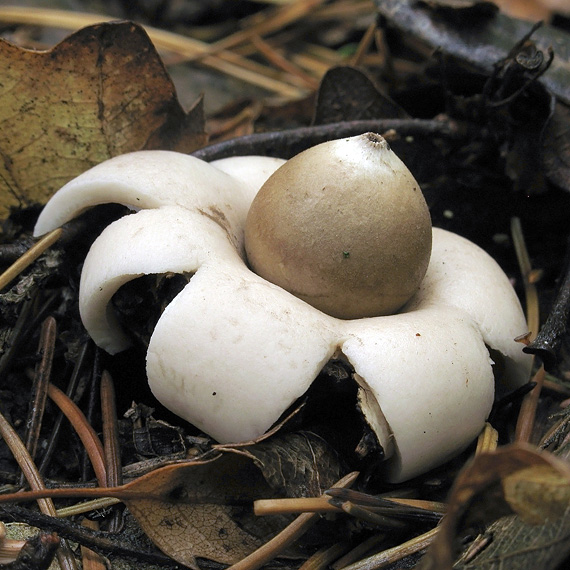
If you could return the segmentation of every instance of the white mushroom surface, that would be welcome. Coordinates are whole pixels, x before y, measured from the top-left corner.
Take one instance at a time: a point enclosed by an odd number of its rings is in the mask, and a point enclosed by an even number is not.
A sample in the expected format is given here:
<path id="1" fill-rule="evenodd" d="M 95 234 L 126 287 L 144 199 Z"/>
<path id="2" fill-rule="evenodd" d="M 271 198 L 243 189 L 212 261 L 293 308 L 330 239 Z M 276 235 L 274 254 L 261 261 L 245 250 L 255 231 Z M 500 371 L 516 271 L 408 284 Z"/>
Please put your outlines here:
<path id="1" fill-rule="evenodd" d="M 527 382 L 531 359 L 513 339 L 527 331 L 525 319 L 515 292 L 499 265 L 482 249 L 460 236 L 434 228 L 431 260 L 419 290 L 398 314 L 349 320 L 333 318 L 252 272 L 245 261 L 243 240 L 246 215 L 257 190 L 283 160 L 260 157 L 237 157 L 208 164 L 191 156 L 165 151 L 142 151 L 110 159 L 69 182 L 48 203 L 39 217 L 34 234 L 45 234 L 97 203 L 119 202 L 139 211 L 110 224 L 95 241 L 84 263 L 80 289 L 80 312 L 86 329 L 97 344 L 112 354 L 127 348 L 130 337 L 120 328 L 109 302 L 116 291 L 128 281 L 145 274 L 182 273 L 193 275 L 187 285 L 164 310 L 152 335 L 147 354 L 147 377 L 154 395 L 165 406 L 220 442 L 238 442 L 252 439 L 267 431 L 293 402 L 304 394 L 331 356 L 343 357 L 354 367 L 361 410 L 386 453 L 386 477 L 396 483 L 436 467 L 466 448 L 477 436 L 489 414 L 496 391 L 507 393 Z M 505 371 L 497 388 L 488 347 L 502 356 Z"/>

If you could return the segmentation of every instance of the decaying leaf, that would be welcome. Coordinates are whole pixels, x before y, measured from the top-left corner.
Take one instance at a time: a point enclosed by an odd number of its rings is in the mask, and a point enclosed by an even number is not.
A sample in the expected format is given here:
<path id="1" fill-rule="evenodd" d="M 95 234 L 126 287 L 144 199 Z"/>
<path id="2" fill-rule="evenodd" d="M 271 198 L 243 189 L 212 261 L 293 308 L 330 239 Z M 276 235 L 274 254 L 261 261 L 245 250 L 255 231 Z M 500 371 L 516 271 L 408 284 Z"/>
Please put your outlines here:
<path id="1" fill-rule="evenodd" d="M 360 120 L 384 118 L 404 118 L 408 115 L 402 108 L 388 97 L 365 72 L 357 68 L 349 66 L 341 66 L 332 68 L 324 75 L 319 88 L 314 117 L 314 124 L 324 124 L 342 121 Z"/>
<path id="2" fill-rule="evenodd" d="M 491 523 L 515 525 L 521 533 L 509 536 L 510 550 L 515 553 L 528 547 L 527 538 L 531 528 L 538 534 L 544 533 L 545 542 L 532 544 L 536 551 L 552 546 L 551 530 L 558 529 L 556 547 L 559 555 L 561 547 L 566 554 L 570 551 L 570 465 L 547 452 L 540 452 L 526 444 L 514 444 L 502 448 L 492 453 L 481 454 L 465 467 L 456 480 L 451 492 L 447 514 L 442 522 L 438 536 L 422 562 L 422 570 L 432 569 L 443 570 L 451 569 L 457 554 L 457 536 L 467 532 L 478 532 Z M 519 566 L 501 566 L 501 568 L 514 568 Z M 490 563 L 486 568 L 496 568 Z M 499 562 L 504 563 L 503 559 L 499 555 Z M 504 556 L 504 550 L 498 551 Z"/>
<path id="3" fill-rule="evenodd" d="M 252 509 L 254 501 L 264 498 L 301 497 L 320 495 L 335 483 L 341 470 L 336 452 L 321 438 L 310 433 L 290 433 L 282 436 L 278 434 L 266 440 L 238 446 L 218 446 L 220 453 L 210 454 L 198 460 L 176 462 L 154 470 L 124 485 L 110 488 L 77 489 L 65 488 L 25 492 L 0 497 L 0 502 L 35 499 L 42 497 L 62 498 L 79 497 L 85 498 L 116 497 L 125 504 L 147 536 L 167 555 L 179 563 L 196 569 L 196 558 L 203 558 L 226 564 L 233 564 L 249 555 L 282 529 L 291 519 L 285 516 L 257 517 Z M 295 555 L 303 550 L 295 548 Z"/>
<path id="4" fill-rule="evenodd" d="M 205 143 L 203 110 L 200 101 L 187 115 L 179 104 L 173 84 L 146 33 L 141 27 L 131 23 L 104 23 L 85 28 L 73 34 L 49 51 L 26 50 L 0 39 L 0 123 L 3 127 L 0 142 L 0 219 L 7 215 L 10 208 L 44 202 L 64 183 L 101 161 L 122 153 L 144 149 L 166 149 L 191 152 Z"/>
<path id="5" fill-rule="evenodd" d="M 533 525 L 525 522 L 519 517 L 515 515 L 503 517 L 488 527 L 485 534 L 490 539 L 488 545 L 478 554 L 470 560 L 455 565 L 453 570 L 547 570 L 560 569 L 566 567 L 560 565 L 568 556 L 570 536 L 570 513 L 541 525 Z"/>
<path id="6" fill-rule="evenodd" d="M 517 471 L 503 478 L 502 487 L 505 500 L 514 512 L 518 514 L 524 521 L 534 525 L 542 524 L 547 520 L 556 520 L 563 516 L 570 505 L 570 473 L 555 468 L 550 464 L 546 463 L 542 465 L 534 465 Z"/>
<path id="7" fill-rule="evenodd" d="M 397 28 L 403 35 L 413 38 L 454 57 L 472 65 L 477 69 L 490 73 L 497 62 L 504 58 L 512 48 L 534 25 L 530 22 L 510 17 L 498 11 L 480 12 L 485 3 L 476 3 L 468 20 L 457 18 L 457 10 L 448 10 L 443 18 L 441 10 L 433 10 L 424 2 L 416 2 L 412 0 L 374 0 L 379 13 L 385 19 L 389 28 Z M 556 55 L 549 69 L 539 80 L 554 95 L 566 104 L 570 103 L 570 84 L 568 80 L 570 72 L 570 41 L 567 33 L 552 26 L 544 25 L 534 32 L 533 39 L 538 48 L 546 52 L 550 47 L 554 47 Z M 477 12 L 484 17 L 471 17 Z"/>
<path id="8" fill-rule="evenodd" d="M 252 524 L 252 500 L 270 492 L 259 471 L 248 458 L 241 455 L 227 454 L 209 462 L 172 465 L 164 467 L 136 480 L 128 486 L 129 491 L 147 495 L 148 499 L 125 499 L 125 503 L 144 531 L 161 550 L 179 563 L 194 567 L 196 556 L 227 564 L 232 564 L 245 557 L 262 544 L 271 534 L 271 527 L 261 528 Z M 158 495 L 165 500 L 155 500 Z M 257 530 L 258 536 L 253 534 L 252 530 Z"/>
<path id="9" fill-rule="evenodd" d="M 255 459 L 256 464 L 275 493 L 285 497 L 320 496 L 340 478 L 342 474 L 337 453 L 321 437 L 309 432 L 298 432 L 272 438 L 267 443 L 250 446 L 246 449 Z"/>
<path id="10" fill-rule="evenodd" d="M 214 460 L 198 463 L 172 465 L 152 472 L 128 485 L 129 493 L 147 495 L 149 499 L 125 499 L 125 503 L 144 531 L 162 551 L 181 563 L 192 566 L 196 557 L 206 558 L 228 564 L 234 563 L 248 555 L 281 529 L 286 521 L 279 517 L 255 517 L 253 513 L 253 501 L 260 498 L 279 497 L 319 496 L 339 478 L 340 470 L 336 453 L 321 439 L 311 434 L 288 434 L 272 438 L 268 441 L 234 449 L 227 447 L 225 452 Z"/>

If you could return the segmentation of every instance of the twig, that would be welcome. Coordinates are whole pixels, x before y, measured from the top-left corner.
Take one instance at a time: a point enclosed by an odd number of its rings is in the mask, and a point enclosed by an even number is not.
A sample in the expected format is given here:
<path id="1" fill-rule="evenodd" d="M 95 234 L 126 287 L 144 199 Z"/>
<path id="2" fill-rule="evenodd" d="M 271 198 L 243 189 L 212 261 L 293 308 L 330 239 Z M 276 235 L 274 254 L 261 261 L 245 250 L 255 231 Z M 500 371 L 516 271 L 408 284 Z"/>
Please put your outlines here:
<path id="1" fill-rule="evenodd" d="M 148 26 L 143 26 L 153 43 L 158 49 L 168 50 L 181 55 L 189 60 L 198 59 L 201 64 L 251 84 L 286 97 L 296 98 L 302 95 L 305 91 L 286 82 L 273 78 L 274 70 L 264 69 L 265 73 L 261 73 L 263 66 L 255 65 L 255 71 L 251 71 L 251 62 L 232 52 L 213 49 L 210 45 L 195 39 Z M 35 7 L 0 7 L 0 21 L 16 24 L 44 25 L 74 31 L 82 27 L 108 22 L 117 21 L 112 17 L 103 15 Z M 212 51 L 216 51 L 216 55 L 211 55 Z"/>
<path id="2" fill-rule="evenodd" d="M 35 511 L 14 505 L 8 507 L 4 505 L 2 509 L 4 517 L 9 516 L 14 519 L 24 522 L 32 526 L 57 533 L 62 537 L 86 546 L 98 552 L 109 554 L 114 554 L 149 563 L 169 567 L 179 567 L 180 565 L 176 563 L 169 557 L 160 553 L 144 551 L 135 546 L 119 540 L 115 537 L 111 538 L 105 533 L 84 528 L 70 520 L 43 515 Z"/>
<path id="3" fill-rule="evenodd" d="M 23 301 L 21 310 L 15 325 L 12 330 L 4 352 L 0 358 L 0 377 L 4 374 L 8 368 L 21 343 L 28 332 L 27 326 L 26 326 L 34 305 L 35 297 Z"/>
<path id="4" fill-rule="evenodd" d="M 536 336 L 540 327 L 539 304 L 536 286 L 532 279 L 532 267 L 519 218 L 513 218 L 511 222 L 511 230 L 516 253 L 523 279 L 526 299 L 526 310 L 530 333 L 525 339 L 525 343 L 532 341 Z M 530 441 L 535 422 L 536 412 L 545 377 L 544 365 L 541 365 L 532 381 L 537 382 L 534 388 L 526 394 L 522 402 L 515 430 L 515 442 L 526 442 Z"/>
<path id="5" fill-rule="evenodd" d="M 438 531 L 438 527 L 436 527 L 421 535 L 403 543 L 399 546 L 388 549 L 345 567 L 343 570 L 376 570 L 382 568 L 399 561 L 408 556 L 425 550 L 434 540 Z"/>
<path id="6" fill-rule="evenodd" d="M 13 428 L 1 412 L 0 414 L 0 432 L 25 476 L 31 488 L 36 491 L 40 491 L 45 490 L 45 486 L 41 477 L 28 451 Z M 76 570 L 76 566 L 75 561 L 67 544 L 63 542 L 57 552 L 58 560 L 63 570 Z M 37 501 L 40 509 L 43 513 L 56 518 L 56 509 L 51 499 L 44 498 Z"/>
<path id="7" fill-rule="evenodd" d="M 47 447 L 42 459 L 41 465 L 38 467 L 41 474 L 45 473 L 57 446 L 64 416 L 62 412 L 59 411 L 53 428 L 50 434 Z M 80 373 L 84 363 L 89 347 L 89 343 L 85 342 L 82 346 L 77 359 L 66 390 L 66 394 L 71 400 L 80 380 Z"/>
<path id="8" fill-rule="evenodd" d="M 53 361 L 57 331 L 57 327 L 55 319 L 51 316 L 46 319 L 42 325 L 38 350 L 41 360 L 36 369 L 33 386 L 32 395 L 28 417 L 26 439 L 25 444 L 32 459 L 35 459 L 46 402 Z"/>
<path id="9" fill-rule="evenodd" d="M 498 432 L 491 424 L 487 422 L 484 427 L 478 438 L 477 443 L 475 454 L 486 453 L 490 452 L 495 451 L 498 445 L 498 440 L 499 436 Z"/>
<path id="10" fill-rule="evenodd" d="M 62 228 L 57 228 L 43 237 L 38 241 L 7 269 L 0 275 L 0 291 L 4 288 L 38 258 L 41 254 L 58 240 L 62 232 Z"/>
<path id="11" fill-rule="evenodd" d="M 536 384 L 532 390 L 526 394 L 522 402 L 517 421 L 515 432 L 515 441 L 520 442 L 530 442 L 535 422 L 536 413 L 537 407 L 545 376 L 545 367 L 541 365 L 532 379 Z"/>
<path id="12" fill-rule="evenodd" d="M 276 67 L 292 75 L 296 76 L 306 85 L 308 89 L 315 90 L 318 88 L 319 84 L 318 80 L 305 72 L 277 51 L 259 35 L 253 35 L 251 38 L 252 45 L 270 62 Z"/>
<path id="13" fill-rule="evenodd" d="M 98 553 L 81 544 L 81 550 L 82 566 L 83 570 L 106 570 L 107 566 L 105 563 L 105 559 Z M 82 526 L 95 531 L 99 531 L 99 523 L 86 518 L 82 522 Z"/>
<path id="14" fill-rule="evenodd" d="M 409 512 L 415 512 L 423 515 L 429 512 L 438 514 L 442 514 L 446 512 L 446 507 L 444 503 L 401 497 L 395 497 L 383 495 L 373 495 L 349 489 L 332 488 L 324 492 L 327 496 L 349 501 L 368 507 L 374 507 L 386 509 L 402 509 L 407 506 Z"/>
<path id="15" fill-rule="evenodd" d="M 211 45 L 209 53 L 218 53 L 223 50 L 233 47 L 249 40 L 252 36 L 257 35 L 262 36 L 281 29 L 304 17 L 310 12 L 324 2 L 324 0 L 297 0 L 291 4 L 274 10 L 272 9 L 256 14 L 246 21 L 243 29 L 236 32 Z"/>
<path id="16" fill-rule="evenodd" d="M 520 218 L 514 217 L 511 221 L 511 231 L 516 254 L 523 280 L 526 300 L 526 314 L 530 336 L 529 340 L 532 341 L 536 336 L 540 327 L 540 321 L 538 295 L 535 283 L 532 279 L 532 266 L 524 238 Z"/>
<path id="17" fill-rule="evenodd" d="M 104 452 L 106 468 L 106 486 L 111 487 L 122 485 L 122 469 L 118 426 L 114 383 L 111 376 L 108 371 L 104 370 L 101 377 L 101 402 Z M 108 529 L 111 532 L 117 532 L 121 526 L 120 513 L 115 508 L 110 518 Z"/>
<path id="18" fill-rule="evenodd" d="M 401 530 L 407 527 L 406 523 L 385 515 L 374 512 L 372 509 L 358 505 L 350 501 L 344 501 L 332 498 L 331 501 L 333 505 L 338 505 L 340 509 L 347 514 L 370 524 L 387 530 Z"/>
<path id="19" fill-rule="evenodd" d="M 333 570 L 338 570 L 359 560 L 369 552 L 377 547 L 386 540 L 387 533 L 378 533 L 363 541 L 332 564 L 330 565 Z"/>
<path id="20" fill-rule="evenodd" d="M 273 132 L 252 134 L 214 144 L 198 150 L 192 155 L 207 161 L 234 156 L 260 154 L 273 157 L 288 158 L 312 146 L 328 140 L 361 134 L 368 131 L 373 131 L 381 134 L 390 131 L 394 131 L 401 137 L 413 136 L 440 137 L 453 141 L 471 140 L 476 133 L 466 125 L 453 121 L 414 119 L 380 119 L 348 121 L 304 127 Z"/>
<path id="21" fill-rule="evenodd" d="M 109 373 L 105 370 L 102 374 L 101 381 L 101 401 L 103 433 L 104 454 L 106 461 L 107 470 L 106 483 L 108 487 L 118 486 L 122 484 L 119 437 L 116 412 L 115 391 L 113 381 Z"/>
<path id="22" fill-rule="evenodd" d="M 119 498 L 105 497 L 86 501 L 69 506 L 57 509 L 57 515 L 59 518 L 70 517 L 79 515 L 102 509 L 106 509 L 122 502 Z"/>
<path id="23" fill-rule="evenodd" d="M 270 499 L 259 499 L 254 501 L 254 514 L 257 516 L 262 516 L 282 514 L 294 514 L 311 512 L 316 513 L 339 512 L 339 507 L 330 503 L 330 497 L 325 496 L 319 497 L 308 497 L 292 498 Z"/>
<path id="24" fill-rule="evenodd" d="M 350 542 L 346 540 L 332 545 L 328 548 L 320 550 L 311 556 L 300 566 L 299 570 L 325 570 L 333 562 L 346 553 L 350 546 Z"/>
<path id="25" fill-rule="evenodd" d="M 68 419 L 80 438 L 85 448 L 90 459 L 98 481 L 100 486 L 105 486 L 106 476 L 106 470 L 103 447 L 100 440 L 95 431 L 85 417 L 83 413 L 75 403 L 62 391 L 51 383 L 48 389 L 48 395 L 56 404 Z"/>
<path id="26" fill-rule="evenodd" d="M 368 51 L 375 38 L 377 27 L 377 23 L 373 22 L 368 28 L 365 33 L 359 44 L 357 49 L 350 62 L 352 66 L 357 66 L 362 64 L 362 60 Z"/>
<path id="27" fill-rule="evenodd" d="M 315 513 L 303 513 L 282 531 L 254 552 L 237 563 L 229 567 L 229 570 L 256 570 L 274 558 L 306 532 L 319 519 L 319 515 Z M 345 487 L 350 486 L 356 479 L 359 473 L 353 472 L 344 477 L 335 484 L 335 487 Z"/>
<path id="28" fill-rule="evenodd" d="M 320 497 L 292 498 L 268 499 L 261 499 L 254 501 L 254 513 L 258 516 L 263 516 L 281 514 L 290 514 L 308 512 L 323 513 L 334 512 L 338 512 L 340 507 L 330 503 L 331 494 L 328 493 Z M 418 511 L 433 512 L 443 514 L 446 506 L 442 503 L 417 499 L 385 498 L 381 498 L 369 496 L 377 501 L 376 505 L 369 502 L 365 505 L 370 509 L 379 508 L 383 508 L 385 513 L 387 509 L 395 509 L 398 507 L 410 507 Z M 353 501 L 362 504 L 356 497 Z"/>

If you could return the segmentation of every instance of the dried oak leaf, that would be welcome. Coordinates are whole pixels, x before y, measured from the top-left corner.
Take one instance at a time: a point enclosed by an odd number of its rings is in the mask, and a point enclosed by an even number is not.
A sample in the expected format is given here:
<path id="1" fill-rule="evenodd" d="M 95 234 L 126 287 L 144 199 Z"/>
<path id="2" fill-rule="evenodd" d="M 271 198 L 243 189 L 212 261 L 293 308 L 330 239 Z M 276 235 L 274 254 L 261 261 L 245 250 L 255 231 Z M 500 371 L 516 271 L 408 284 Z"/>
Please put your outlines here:
<path id="1" fill-rule="evenodd" d="M 493 523 L 492 531 L 495 535 L 493 549 L 476 557 L 473 565 L 469 564 L 465 568 L 537 568 L 524 561 L 525 557 L 536 556 L 543 562 L 537 567 L 546 568 L 554 567 L 549 564 L 570 552 L 570 466 L 549 452 L 540 452 L 528 444 L 512 444 L 494 452 L 479 455 L 463 469 L 455 481 L 450 497 L 447 513 L 443 520 L 437 537 L 422 561 L 421 569 L 451 570 L 457 551 L 458 536 L 463 532 L 476 532 Z M 529 536 L 534 538 L 531 546 Z"/>
<path id="2" fill-rule="evenodd" d="M 293 433 L 235 445 L 220 445 L 197 460 L 175 462 L 156 469 L 123 485 L 115 487 L 79 488 L 54 488 L 0 495 L 0 503 L 46 498 L 88 498 L 115 497 L 124 503 L 150 540 L 168 556 L 180 564 L 197 569 L 196 559 L 201 558 L 224 564 L 234 564 L 246 557 L 283 529 L 291 520 L 291 516 L 279 515 L 261 517 L 254 515 L 253 502 L 261 498 L 300 497 L 318 494 L 335 483 L 333 478 L 343 470 L 336 452 L 325 440 L 314 434 L 307 433 Z M 289 556 L 304 556 L 303 545 L 295 544 L 282 554 Z M 335 536 L 327 534 L 326 539 L 338 540 Z"/>
<path id="3" fill-rule="evenodd" d="M 525 522 L 519 517 L 512 515 L 501 518 L 487 528 L 485 535 L 491 538 L 490 543 L 476 556 L 472 559 L 454 566 L 454 570 L 561 570 L 568 567 L 562 564 L 568 557 L 570 534 L 570 519 L 568 515 L 557 519 L 547 521 L 541 525 L 533 525 Z"/>
<path id="4" fill-rule="evenodd" d="M 203 107 L 200 101 L 186 114 L 177 98 L 174 86 L 156 50 L 142 27 L 128 22 L 94 24 L 76 32 L 48 51 L 27 50 L 0 39 L 0 219 L 4 218 L 12 207 L 24 207 L 36 203 L 43 203 L 62 185 L 85 170 L 115 155 L 143 149 L 166 149 L 189 153 L 205 144 Z"/>
<path id="5" fill-rule="evenodd" d="M 269 538 L 274 529 L 256 527 L 250 522 L 253 517 L 252 501 L 269 493 L 269 487 L 250 459 L 240 455 L 228 454 L 209 461 L 170 465 L 154 471 L 125 486 L 131 496 L 125 494 L 123 501 L 149 538 L 166 554 L 178 562 L 193 568 L 197 567 L 196 558 L 204 558 L 227 564 L 236 563 L 261 545 Z M 132 493 L 137 493 L 138 497 L 132 498 Z M 259 535 L 253 534 L 254 529 Z"/>
<path id="6" fill-rule="evenodd" d="M 149 538 L 165 553 L 180 563 L 193 567 L 197 558 L 205 558 L 227 564 L 236 563 L 261 545 L 284 527 L 288 520 L 281 517 L 256 517 L 253 512 L 253 502 L 259 498 L 313 496 L 320 495 L 338 479 L 341 471 L 337 455 L 325 441 L 311 433 L 301 433 L 275 437 L 263 442 L 240 446 L 219 446 L 223 453 L 212 460 L 170 465 L 154 471 L 125 485 L 122 500 Z"/>
<path id="7" fill-rule="evenodd" d="M 343 121 L 362 120 L 384 118 L 408 118 L 407 113 L 385 93 L 365 71 L 352 66 L 338 66 L 328 70 L 320 83 L 315 109 L 313 123 L 317 125 Z"/>

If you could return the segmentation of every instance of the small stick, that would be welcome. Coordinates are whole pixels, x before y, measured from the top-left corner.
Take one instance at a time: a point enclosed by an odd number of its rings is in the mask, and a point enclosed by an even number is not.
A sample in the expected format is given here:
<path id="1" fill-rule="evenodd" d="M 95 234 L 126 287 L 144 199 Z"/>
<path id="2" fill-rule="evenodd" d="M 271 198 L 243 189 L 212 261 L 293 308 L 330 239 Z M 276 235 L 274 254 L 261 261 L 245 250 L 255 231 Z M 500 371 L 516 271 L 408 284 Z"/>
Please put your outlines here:
<path id="1" fill-rule="evenodd" d="M 366 539 L 333 563 L 331 566 L 332 570 L 338 570 L 361 559 L 364 555 L 377 547 L 387 539 L 387 533 L 378 533 Z"/>
<path id="2" fill-rule="evenodd" d="M 51 431 L 47 447 L 42 459 L 41 465 L 39 467 L 39 471 L 43 474 L 46 470 L 56 449 L 60 433 L 63 420 L 63 413 L 60 411 L 57 416 L 53 429 Z M 80 375 L 89 347 L 89 343 L 85 342 L 80 351 L 68 384 L 66 391 L 66 395 L 71 399 L 72 399 L 80 379 Z"/>
<path id="3" fill-rule="evenodd" d="M 392 497 L 386 494 L 380 495 L 372 495 L 349 489 L 343 489 L 333 488 L 326 491 L 326 495 L 344 500 L 348 500 L 361 505 L 369 507 L 388 507 L 407 506 L 432 512 L 444 513 L 446 509 L 445 504 L 437 502 L 403 497 Z"/>
<path id="4" fill-rule="evenodd" d="M 247 41 L 254 35 L 263 36 L 282 29 L 287 26 L 304 17 L 317 7 L 325 2 L 323 0 L 298 0 L 286 6 L 275 9 L 270 8 L 252 17 L 246 22 L 247 26 L 220 40 L 210 45 L 209 54 L 216 54 L 222 50 L 226 50 Z"/>
<path id="5" fill-rule="evenodd" d="M 537 407 L 545 376 L 545 371 L 544 366 L 540 366 L 533 379 L 536 384 L 534 388 L 526 395 L 522 402 L 515 430 L 515 441 L 520 442 L 529 442 L 531 438 L 535 422 L 536 412 Z"/>
<path id="6" fill-rule="evenodd" d="M 57 509 L 57 514 L 58 518 L 70 517 L 79 515 L 102 509 L 106 509 L 122 502 L 120 499 L 111 497 L 105 497 L 81 502 L 70 506 Z"/>
<path id="7" fill-rule="evenodd" d="M 523 279 L 526 301 L 527 321 L 529 325 L 530 334 L 526 337 L 525 342 L 531 342 L 536 336 L 540 327 L 538 293 L 532 276 L 532 268 L 521 225 L 520 218 L 512 218 L 511 223 L 511 230 L 516 253 Z M 535 387 L 523 398 L 515 430 L 515 442 L 530 442 L 534 426 L 539 397 L 544 383 L 545 375 L 544 366 L 540 366 L 533 379 L 536 383 Z"/>
<path id="8" fill-rule="evenodd" d="M 28 426 L 26 436 L 26 446 L 33 460 L 35 458 L 43 416 L 47 399 L 48 387 L 50 379 L 54 354 L 57 331 L 57 327 L 55 319 L 50 316 L 44 320 L 41 330 L 38 350 L 41 360 L 34 375 L 33 391 L 33 395 L 28 416 Z"/>
<path id="9" fill-rule="evenodd" d="M 376 34 L 377 26 L 376 20 L 368 27 L 365 33 L 360 42 L 356 51 L 351 60 L 350 64 L 354 66 L 362 65 L 362 61 L 364 57 L 369 50 L 371 45 L 374 40 Z"/>
<path id="10" fill-rule="evenodd" d="M 254 501 L 254 514 L 258 516 L 262 516 L 278 514 L 293 514 L 307 512 L 321 513 L 334 512 L 339 512 L 339 508 L 330 503 L 330 497 L 324 496 L 319 497 L 294 498 L 274 499 L 261 499 Z"/>
<path id="11" fill-rule="evenodd" d="M 383 529 L 404 529 L 407 525 L 403 522 L 390 517 L 372 511 L 372 509 L 358 505 L 349 501 L 341 501 L 337 499 L 330 499 L 334 503 L 338 504 L 342 511 L 351 516 L 366 522 L 372 525 L 376 525 Z"/>
<path id="12" fill-rule="evenodd" d="M 0 275 L 0 291 L 4 288 L 38 258 L 42 253 L 56 242 L 60 237 L 62 232 L 62 228 L 57 228 L 44 236 L 29 249 L 7 269 Z"/>
<path id="13" fill-rule="evenodd" d="M 333 512 L 338 512 L 340 508 L 330 503 L 330 496 L 326 495 L 321 497 L 269 499 L 259 499 L 254 502 L 254 513 L 258 516 L 262 516 L 280 514 L 290 514 L 308 512 L 322 513 Z M 441 503 L 416 499 L 392 498 L 382 498 L 387 502 L 392 502 L 394 507 L 401 506 L 406 506 L 442 514 L 445 512 L 445 505 Z M 373 509 L 374 505 L 366 505 L 368 508 Z"/>
<path id="14" fill-rule="evenodd" d="M 32 298 L 24 300 L 18 317 L 15 325 L 12 330 L 9 338 L 9 342 L 5 343 L 5 348 L 4 352 L 0 358 L 0 377 L 3 375 L 10 365 L 29 329 L 27 325 L 33 311 L 35 303 L 35 295 L 32 293 Z"/>
<path id="15" fill-rule="evenodd" d="M 252 45 L 271 63 L 276 67 L 290 74 L 299 78 L 309 89 L 314 90 L 318 89 L 319 81 L 314 77 L 305 72 L 277 51 L 259 35 L 253 35 L 251 38 Z"/>
<path id="16" fill-rule="evenodd" d="M 81 552 L 82 566 L 83 570 L 106 570 L 107 566 L 105 562 L 105 558 L 101 555 L 85 546 L 82 544 L 80 548 Z M 81 522 L 82 526 L 94 531 L 100 531 L 99 523 L 86 518 Z"/>
<path id="17" fill-rule="evenodd" d="M 309 528 L 319 520 L 319 515 L 315 513 L 303 513 L 296 518 L 292 523 L 270 540 L 245 558 L 231 566 L 226 570 L 256 570 L 274 558 L 306 532 Z M 358 476 L 358 472 L 353 472 L 340 479 L 335 485 L 335 487 L 348 487 L 355 481 Z"/>
<path id="18" fill-rule="evenodd" d="M 48 388 L 48 396 L 52 399 L 67 418 L 76 431 L 86 450 L 91 462 L 100 486 L 104 487 L 106 479 L 106 468 L 103 447 L 100 440 L 95 431 L 78 406 L 62 391 L 51 383 Z"/>
<path id="19" fill-rule="evenodd" d="M 116 406 L 115 389 L 112 377 L 108 371 L 104 370 L 102 374 L 100 387 L 102 418 L 103 442 L 104 452 L 106 467 L 106 487 L 112 487 L 120 486 L 122 483 L 122 469 Z M 121 525 L 120 513 L 114 508 L 110 518 L 108 528 L 108 532 L 116 532 L 120 529 Z"/>
<path id="20" fill-rule="evenodd" d="M 101 377 L 101 399 L 104 454 L 107 468 L 106 485 L 108 487 L 120 486 L 122 483 L 122 475 L 120 455 L 119 434 L 117 420 L 115 394 L 114 383 L 108 371 L 104 370 Z"/>
<path id="21" fill-rule="evenodd" d="M 498 445 L 498 432 L 490 423 L 486 422 L 484 427 L 478 438 L 477 443 L 475 454 L 485 453 L 495 451 Z"/>
<path id="22" fill-rule="evenodd" d="M 533 273 L 529 254 L 527 249 L 521 224 L 520 218 L 514 217 L 511 221 L 511 231 L 516 254 L 523 280 L 526 300 L 526 314 L 529 330 L 530 330 L 529 341 L 532 341 L 536 336 L 540 327 L 539 308 L 538 295 L 535 283 L 532 277 Z"/>
<path id="23" fill-rule="evenodd" d="M 383 551 L 345 567 L 344 570 L 376 570 L 397 562 L 410 555 L 421 551 L 427 548 L 434 540 L 440 527 L 436 527 L 421 535 L 403 543 L 400 545 Z"/>
<path id="24" fill-rule="evenodd" d="M 318 551 L 307 559 L 300 567 L 299 570 L 325 570 L 333 562 L 346 553 L 350 546 L 350 542 L 346 540 L 334 544 L 328 548 L 322 549 Z"/>
<path id="25" fill-rule="evenodd" d="M 32 490 L 39 491 L 45 491 L 45 486 L 42 478 L 33 460 L 25 446 L 14 429 L 1 412 L 0 415 L 0 431 L 3 438 L 24 474 Z M 62 570 L 77 570 L 77 565 L 69 547 L 63 540 L 57 552 L 57 557 Z M 41 498 L 37 500 L 40 511 L 45 514 L 56 517 L 56 510 L 53 501 L 47 498 Z"/>

